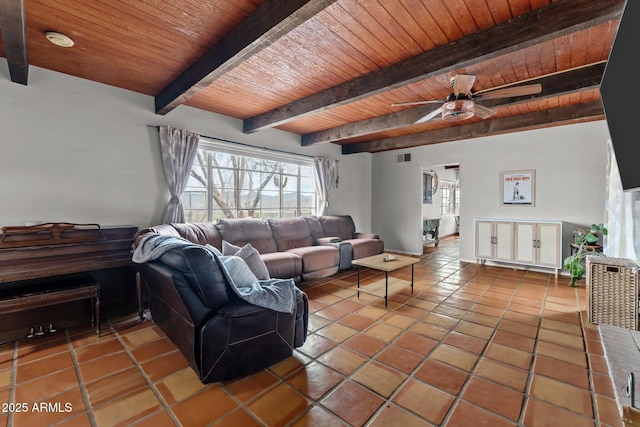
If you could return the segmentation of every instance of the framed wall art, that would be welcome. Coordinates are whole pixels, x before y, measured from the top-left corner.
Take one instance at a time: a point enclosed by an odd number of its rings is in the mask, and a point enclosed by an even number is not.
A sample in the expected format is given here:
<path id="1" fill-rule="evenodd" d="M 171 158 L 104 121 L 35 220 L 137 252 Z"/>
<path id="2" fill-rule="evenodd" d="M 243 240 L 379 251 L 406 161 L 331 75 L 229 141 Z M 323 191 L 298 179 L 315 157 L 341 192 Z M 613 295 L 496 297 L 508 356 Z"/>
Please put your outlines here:
<path id="1" fill-rule="evenodd" d="M 535 170 L 523 170 L 521 171 L 505 171 L 500 173 L 501 191 L 501 204 L 505 206 L 535 206 Z"/>

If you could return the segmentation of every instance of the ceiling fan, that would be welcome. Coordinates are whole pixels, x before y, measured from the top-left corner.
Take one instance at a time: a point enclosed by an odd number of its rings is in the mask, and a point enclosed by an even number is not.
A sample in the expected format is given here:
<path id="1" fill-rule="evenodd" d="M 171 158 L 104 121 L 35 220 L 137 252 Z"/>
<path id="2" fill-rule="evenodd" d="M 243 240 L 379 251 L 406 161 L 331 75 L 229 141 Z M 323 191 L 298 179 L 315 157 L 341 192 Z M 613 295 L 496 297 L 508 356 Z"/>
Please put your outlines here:
<path id="1" fill-rule="evenodd" d="M 432 103 L 442 103 L 443 105 L 417 120 L 415 124 L 422 123 L 441 115 L 443 120 L 451 122 L 455 122 L 465 120 L 475 116 L 485 119 L 496 114 L 494 110 L 476 103 L 475 100 L 486 100 L 529 95 L 541 93 L 542 89 L 542 84 L 533 84 L 511 87 L 517 83 L 507 85 L 483 90 L 476 92 L 471 92 L 472 87 L 476 79 L 475 75 L 458 74 L 450 79 L 453 92 L 447 96 L 444 100 L 432 100 L 398 103 L 390 104 L 393 106 L 399 106 L 420 105 Z"/>

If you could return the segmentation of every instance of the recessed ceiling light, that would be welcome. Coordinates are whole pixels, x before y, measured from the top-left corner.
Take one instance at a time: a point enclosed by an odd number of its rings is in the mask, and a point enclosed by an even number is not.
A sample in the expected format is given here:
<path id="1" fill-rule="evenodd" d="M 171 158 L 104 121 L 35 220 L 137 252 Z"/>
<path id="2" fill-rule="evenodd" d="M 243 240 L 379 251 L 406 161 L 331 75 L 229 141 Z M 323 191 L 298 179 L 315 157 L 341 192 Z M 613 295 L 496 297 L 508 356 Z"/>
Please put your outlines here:
<path id="1" fill-rule="evenodd" d="M 45 33 L 46 38 L 52 43 L 58 46 L 65 47 L 71 47 L 74 45 L 74 41 L 66 35 L 57 32 L 49 31 Z"/>

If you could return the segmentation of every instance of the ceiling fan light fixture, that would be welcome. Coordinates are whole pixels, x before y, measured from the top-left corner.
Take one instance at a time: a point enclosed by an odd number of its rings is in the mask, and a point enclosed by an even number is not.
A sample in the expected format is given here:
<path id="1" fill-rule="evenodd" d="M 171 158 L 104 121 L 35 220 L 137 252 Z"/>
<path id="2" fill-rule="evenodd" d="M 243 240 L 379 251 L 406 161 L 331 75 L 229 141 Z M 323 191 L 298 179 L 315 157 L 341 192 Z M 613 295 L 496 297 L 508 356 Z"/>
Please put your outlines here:
<path id="1" fill-rule="evenodd" d="M 475 112 L 474 108 L 475 104 L 472 100 L 466 99 L 459 99 L 457 100 L 449 101 L 443 105 L 442 112 L 442 119 L 446 121 L 452 122 L 465 120 L 470 118 L 474 116 Z"/>
<path id="2" fill-rule="evenodd" d="M 52 31 L 45 32 L 45 37 L 52 43 L 58 46 L 63 47 L 72 47 L 75 43 L 71 38 L 64 34 Z"/>

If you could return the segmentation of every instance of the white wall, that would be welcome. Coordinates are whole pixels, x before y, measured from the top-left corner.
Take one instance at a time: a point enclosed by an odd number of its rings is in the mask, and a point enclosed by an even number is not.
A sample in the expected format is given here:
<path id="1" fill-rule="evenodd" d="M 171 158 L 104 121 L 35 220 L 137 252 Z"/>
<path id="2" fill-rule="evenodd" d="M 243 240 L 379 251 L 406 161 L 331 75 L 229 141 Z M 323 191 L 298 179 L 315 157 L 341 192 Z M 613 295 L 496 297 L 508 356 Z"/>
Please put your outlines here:
<path id="1" fill-rule="evenodd" d="M 299 136 L 273 129 L 265 130 L 249 135 L 242 133 L 242 121 L 182 106 L 164 116 L 154 114 L 154 98 L 30 66 L 28 86 L 12 83 L 6 73 L 0 75 L 0 225 L 21 225 L 28 220 L 61 221 L 107 225 L 133 225 L 141 227 L 160 223 L 169 196 L 162 167 L 157 130 L 148 126 L 168 124 L 209 136 L 309 155 L 322 155 L 339 159 L 340 187 L 332 191 L 328 213 L 352 214 L 359 231 L 371 232 L 371 155 L 367 153 L 342 157 L 339 145 L 321 144 L 301 148 Z M 6 60 L 0 57 L 0 69 L 7 70 Z"/>
<path id="2" fill-rule="evenodd" d="M 427 165 L 460 164 L 459 176 L 462 196 L 460 210 L 460 254 L 462 260 L 474 262 L 474 218 L 486 217 L 523 219 L 560 220 L 578 224 L 588 224 L 603 222 L 605 197 L 605 178 L 607 157 L 606 142 L 609 137 L 606 121 L 592 122 L 476 139 L 423 146 L 401 151 L 412 153 L 412 162 L 396 163 L 397 152 L 384 152 L 373 155 L 373 209 L 372 228 L 384 238 L 386 249 L 415 254 L 423 253 L 419 237 L 421 229 L 421 169 Z M 500 172 L 505 170 L 536 170 L 536 198 L 534 207 L 500 206 Z"/>

